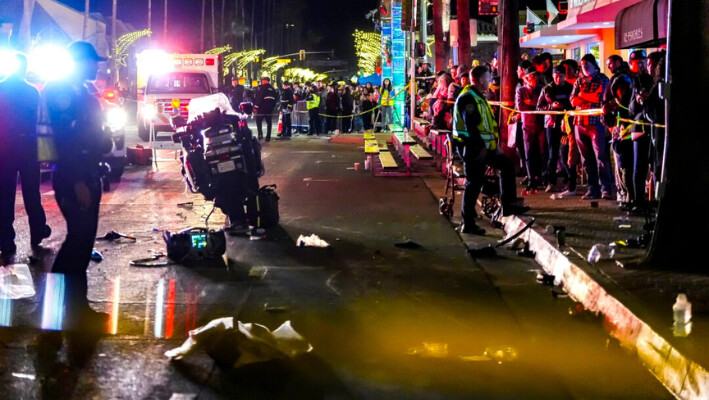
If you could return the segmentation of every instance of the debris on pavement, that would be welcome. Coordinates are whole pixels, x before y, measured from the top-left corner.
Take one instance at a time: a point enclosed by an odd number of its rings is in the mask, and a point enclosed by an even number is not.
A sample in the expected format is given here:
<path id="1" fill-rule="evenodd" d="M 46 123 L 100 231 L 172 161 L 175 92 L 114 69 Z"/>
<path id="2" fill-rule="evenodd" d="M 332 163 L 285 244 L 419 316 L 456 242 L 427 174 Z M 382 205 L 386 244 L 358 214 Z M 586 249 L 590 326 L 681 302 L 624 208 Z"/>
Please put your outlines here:
<path id="1" fill-rule="evenodd" d="M 597 263 L 602 260 L 611 259 L 611 250 L 609 246 L 600 243 L 596 243 L 590 250 L 587 257 L 587 261 L 590 263 Z"/>
<path id="2" fill-rule="evenodd" d="M 555 281 L 555 276 L 547 273 L 543 271 L 539 272 L 541 273 L 538 273 L 536 278 L 538 283 L 549 286 L 553 286 Z"/>
<path id="3" fill-rule="evenodd" d="M 28 266 L 25 264 L 12 264 L 4 266 L 0 266 L 0 299 L 9 299 L 13 300 L 32 297 L 36 294 L 31 273 Z"/>
<path id="4" fill-rule="evenodd" d="M 537 255 L 536 254 L 535 252 L 530 250 L 529 245 L 529 243 L 526 243 L 524 248 L 521 250 L 517 251 L 517 255 L 523 257 L 529 258 L 533 258 Z"/>
<path id="5" fill-rule="evenodd" d="M 280 327 L 273 331 L 262 325 L 251 323 L 243 323 L 231 317 L 214 319 L 206 325 L 190 331 L 188 339 L 179 347 L 165 352 L 165 356 L 173 360 L 179 360 L 197 351 L 202 349 L 214 359 L 217 364 L 223 367 L 230 367 L 237 368 L 244 365 L 272 360 L 292 358 L 298 355 L 312 351 L 312 345 L 292 328 L 290 321 L 284 322 Z"/>
<path id="6" fill-rule="evenodd" d="M 37 377 L 33 374 L 17 373 L 13 372 L 12 375 L 14 377 L 21 379 L 35 380 L 36 378 Z"/>
<path id="7" fill-rule="evenodd" d="M 418 249 L 422 247 L 421 245 L 409 239 L 405 241 L 401 242 L 396 242 L 394 246 L 398 248 L 413 249 Z"/>
<path id="8" fill-rule="evenodd" d="M 449 352 L 447 343 L 431 342 L 423 342 L 422 345 L 414 348 L 410 348 L 407 352 L 408 355 L 414 355 L 427 358 L 444 358 L 448 357 Z"/>
<path id="9" fill-rule="evenodd" d="M 103 257 L 101 253 L 95 249 L 93 249 L 90 259 L 91 261 L 100 262 L 103 260 Z"/>
<path id="10" fill-rule="evenodd" d="M 552 296 L 555 298 L 566 298 L 569 296 L 567 292 L 563 291 L 563 289 L 559 288 L 553 288 L 551 291 Z"/>
<path id="11" fill-rule="evenodd" d="M 525 248 L 526 244 L 525 240 L 520 238 L 518 238 L 508 244 L 506 248 L 513 250 L 520 250 L 524 248 Z"/>
<path id="12" fill-rule="evenodd" d="M 269 303 L 265 303 L 264 306 L 264 311 L 271 313 L 281 313 L 289 311 L 289 307 L 285 306 L 279 306 L 269 305 Z"/>
<path id="13" fill-rule="evenodd" d="M 248 276 L 251 277 L 260 279 L 264 279 L 268 271 L 268 267 L 251 267 Z"/>
<path id="14" fill-rule="evenodd" d="M 194 205 L 194 202 L 193 202 L 189 201 L 191 202 L 187 202 L 179 203 L 178 202 L 177 207 L 188 209 L 192 209 Z"/>
<path id="15" fill-rule="evenodd" d="M 325 248 L 331 246 L 327 242 L 321 239 L 315 234 L 311 234 L 310 236 L 306 236 L 300 235 L 296 241 L 296 247 L 316 247 Z"/>
<path id="16" fill-rule="evenodd" d="M 197 394 L 187 393 L 173 393 L 169 400 L 193 400 L 197 399 Z"/>
<path id="17" fill-rule="evenodd" d="M 496 248 L 491 245 L 480 248 L 471 248 L 467 249 L 468 254 L 474 258 L 488 258 L 495 257 L 497 254 Z"/>
<path id="18" fill-rule="evenodd" d="M 115 241 L 121 239 L 128 239 L 133 241 L 137 240 L 135 236 L 118 232 L 114 231 L 110 231 L 105 234 L 105 235 L 101 237 L 97 237 L 96 240 L 107 241 Z"/>

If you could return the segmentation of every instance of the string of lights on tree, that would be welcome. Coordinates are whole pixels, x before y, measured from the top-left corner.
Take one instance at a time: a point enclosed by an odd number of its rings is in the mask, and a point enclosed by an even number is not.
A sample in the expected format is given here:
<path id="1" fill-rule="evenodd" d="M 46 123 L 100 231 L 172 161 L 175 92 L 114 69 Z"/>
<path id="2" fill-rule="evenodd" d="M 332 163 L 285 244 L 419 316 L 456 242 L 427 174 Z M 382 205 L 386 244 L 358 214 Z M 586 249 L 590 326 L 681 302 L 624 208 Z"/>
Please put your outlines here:
<path id="1" fill-rule="evenodd" d="M 223 68 L 223 75 L 226 76 L 229 74 L 229 70 L 233 65 L 237 71 L 243 69 L 249 63 L 258 60 L 261 55 L 265 53 L 265 49 L 258 49 L 254 50 L 248 50 L 237 52 L 231 53 L 224 57 Z"/>
<path id="2" fill-rule="evenodd" d="M 232 49 L 231 45 L 227 45 L 210 49 L 206 51 L 205 50 L 205 54 L 211 54 L 218 55 L 223 53 L 230 52 Z"/>
<path id="3" fill-rule="evenodd" d="M 128 55 L 127 49 L 136 41 L 141 38 L 145 36 L 149 36 L 153 33 L 148 29 L 132 32 L 123 35 L 119 37 L 116 41 L 114 57 L 117 63 L 122 66 L 127 66 L 126 61 L 125 61 Z"/>
<path id="4" fill-rule="evenodd" d="M 293 82 L 311 82 L 323 80 L 327 78 L 327 74 L 317 73 L 312 70 L 300 68 L 291 68 L 284 70 L 283 79 Z"/>
<path id="5" fill-rule="evenodd" d="M 374 32 L 367 32 L 356 30 L 353 34 L 355 42 L 355 52 L 358 59 L 358 67 L 363 75 L 370 75 L 376 72 L 381 63 L 381 34 Z"/>
<path id="6" fill-rule="evenodd" d="M 274 56 L 262 60 L 262 69 L 263 73 L 267 76 L 272 76 L 279 70 L 283 68 L 289 64 L 285 63 L 279 62 L 279 56 Z"/>

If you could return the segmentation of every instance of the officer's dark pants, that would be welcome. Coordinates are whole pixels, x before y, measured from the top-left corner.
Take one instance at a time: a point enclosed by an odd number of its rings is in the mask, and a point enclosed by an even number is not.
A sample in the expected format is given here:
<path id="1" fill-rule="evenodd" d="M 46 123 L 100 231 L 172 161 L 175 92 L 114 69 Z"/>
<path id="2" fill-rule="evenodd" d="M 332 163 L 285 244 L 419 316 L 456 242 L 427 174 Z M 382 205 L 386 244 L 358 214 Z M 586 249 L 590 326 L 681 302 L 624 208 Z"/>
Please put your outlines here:
<path id="1" fill-rule="evenodd" d="M 29 219 L 30 235 L 33 242 L 40 240 L 45 232 L 46 218 L 41 202 L 40 189 L 40 173 L 39 164 L 36 159 L 30 156 L 25 152 L 17 152 L 18 156 L 14 157 L 4 154 L 0 155 L 0 247 L 9 246 L 14 243 L 15 233 L 13 226 L 15 214 L 15 203 L 17 179 L 18 172 L 20 177 L 24 205 Z"/>
<path id="2" fill-rule="evenodd" d="M 616 171 L 616 181 L 620 193 L 624 195 L 624 201 L 629 202 L 635 201 L 633 186 L 632 182 L 634 165 L 633 144 L 632 140 L 618 140 L 613 142 L 613 147 L 616 157 L 617 170 Z"/>
<path id="3" fill-rule="evenodd" d="M 648 134 L 645 134 L 633 141 L 634 158 L 633 171 L 633 193 L 635 203 L 640 204 L 646 202 L 648 198 L 646 194 L 646 181 L 649 169 L 650 139 Z"/>
<path id="4" fill-rule="evenodd" d="M 272 115 L 257 115 L 256 118 L 257 130 L 259 139 L 263 139 L 262 126 L 262 121 L 265 120 L 267 128 L 266 141 L 270 141 L 271 136 L 272 124 Z"/>
<path id="5" fill-rule="evenodd" d="M 66 313 L 65 320 L 71 326 L 81 314 L 89 308 L 87 297 L 87 270 L 92 252 L 97 231 L 101 193 L 100 179 L 96 178 L 91 179 L 86 182 L 91 194 L 91 205 L 83 210 L 78 204 L 73 183 L 65 183 L 59 170 L 55 172 L 53 178 L 53 187 L 55 191 L 55 198 L 66 221 L 67 227 L 67 234 L 54 262 L 52 269 L 53 273 L 63 274 L 65 278 L 65 299 Z"/>
<path id="6" fill-rule="evenodd" d="M 527 160 L 527 154 L 525 148 L 525 144 L 523 130 L 521 121 L 517 123 L 516 135 L 515 140 L 515 147 L 517 151 L 521 164 L 521 169 L 524 176 L 528 177 Z"/>
<path id="7" fill-rule="evenodd" d="M 282 112 L 282 131 L 281 136 L 284 137 L 291 137 L 292 124 L 291 119 L 291 113 L 286 112 Z"/>
<path id="8" fill-rule="evenodd" d="M 258 178 L 251 174 L 243 174 L 239 174 L 225 175 L 221 177 L 218 185 L 219 189 L 215 199 L 215 205 L 221 209 L 229 218 L 229 223 L 249 226 L 246 214 L 244 208 L 246 199 L 249 194 L 258 190 Z"/>
<path id="9" fill-rule="evenodd" d="M 322 132 L 319 111 L 316 107 L 312 109 L 308 110 L 309 120 L 309 128 L 308 135 L 317 134 L 319 135 Z"/>
<path id="10" fill-rule="evenodd" d="M 560 149 L 560 145 L 562 133 L 560 128 L 548 127 L 546 129 L 546 138 L 548 149 L 548 159 L 546 167 L 546 173 L 547 183 L 551 185 L 556 185 L 557 179 L 557 169 L 559 161 Z"/>
<path id="11" fill-rule="evenodd" d="M 325 111 L 329 116 L 326 117 L 327 123 L 327 132 L 334 132 L 336 129 L 337 117 L 337 110 L 329 109 Z"/>
<path id="12" fill-rule="evenodd" d="M 542 128 L 531 129 L 523 126 L 523 134 L 525 151 L 527 159 L 526 161 L 527 169 L 527 176 L 529 180 L 529 185 L 540 183 L 542 174 L 542 166 L 545 165 L 544 159 L 546 159 L 546 138 Z"/>
<path id="13" fill-rule="evenodd" d="M 497 151 L 487 151 L 483 157 L 478 158 L 479 151 L 474 150 L 469 152 L 464 150 L 462 155 L 466 177 L 465 189 L 461 205 L 462 209 L 462 213 L 463 223 L 467 225 L 473 225 L 477 216 L 476 210 L 475 210 L 477 199 L 481 191 L 485 178 L 487 165 L 500 171 L 500 190 L 501 202 L 503 207 L 512 205 L 516 200 L 516 192 L 515 171 L 513 163 L 508 157 Z"/>

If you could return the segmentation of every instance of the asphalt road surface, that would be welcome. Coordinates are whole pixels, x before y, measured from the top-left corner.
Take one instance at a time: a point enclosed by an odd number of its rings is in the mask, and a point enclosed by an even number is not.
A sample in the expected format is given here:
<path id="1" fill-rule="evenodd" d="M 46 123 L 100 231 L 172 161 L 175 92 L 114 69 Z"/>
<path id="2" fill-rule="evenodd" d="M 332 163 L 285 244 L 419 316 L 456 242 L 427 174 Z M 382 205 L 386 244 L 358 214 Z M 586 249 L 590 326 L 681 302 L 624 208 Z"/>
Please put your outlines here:
<path id="1" fill-rule="evenodd" d="M 501 399 L 666 399 L 672 396 L 605 331 L 600 320 L 582 312 L 569 314 L 576 307 L 570 299 L 553 297 L 549 287 L 537 284 L 535 263 L 504 250 L 498 258 L 477 262 L 469 257 L 454 227 L 437 213 L 437 201 L 421 178 L 375 178 L 365 171 L 355 171 L 352 164 L 362 161 L 362 146 L 329 143 L 325 138 L 300 137 L 287 141 L 273 141 L 262 148 L 267 171 L 260 184 L 276 183 L 280 197 L 281 222 L 262 242 L 243 237 L 228 238 L 228 260 L 194 266 L 133 267 L 128 262 L 164 249 L 162 231 L 202 225 L 212 206 L 200 196 L 186 192 L 173 152 L 162 151 L 158 170 L 130 165 L 121 181 L 102 197 L 99 235 L 112 230 L 136 235 L 138 241 L 96 242 L 104 260 L 89 267 L 89 298 L 95 311 L 113 312 L 115 333 L 101 338 L 84 365 L 74 365 L 65 347 L 51 361 L 38 356 L 36 340 L 39 331 L 31 325 L 39 309 L 38 297 L 12 301 L 9 327 L 0 328 L 0 385 L 5 399 Z M 313 346 L 313 351 L 290 360 L 261 363 L 234 369 L 219 368 L 204 352 L 171 363 L 163 353 L 182 344 L 189 331 L 219 317 L 230 317 L 274 329 L 287 320 Z M 30 264 L 39 288 L 64 235 L 64 223 L 48 183 L 42 185 L 43 201 L 54 233 L 33 259 L 20 195 L 17 206 L 18 254 L 14 262 Z M 314 233 L 332 245 L 330 249 L 295 247 L 297 237 Z M 210 227 L 219 227 L 225 218 L 218 211 L 209 219 Z M 394 247 L 408 239 L 422 246 L 416 249 Z"/>

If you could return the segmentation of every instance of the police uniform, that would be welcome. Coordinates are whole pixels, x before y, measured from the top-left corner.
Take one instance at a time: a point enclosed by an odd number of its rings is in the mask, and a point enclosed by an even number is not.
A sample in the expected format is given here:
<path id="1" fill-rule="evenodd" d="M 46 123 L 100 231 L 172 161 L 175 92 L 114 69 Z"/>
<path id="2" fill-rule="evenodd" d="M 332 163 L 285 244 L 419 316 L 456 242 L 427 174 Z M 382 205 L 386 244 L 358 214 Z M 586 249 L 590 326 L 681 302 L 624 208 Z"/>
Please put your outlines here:
<path id="1" fill-rule="evenodd" d="M 255 97 L 255 106 L 257 130 L 259 139 L 263 138 L 262 127 L 262 123 L 265 119 L 267 126 L 266 142 L 270 141 L 272 125 L 272 113 L 276 103 L 277 92 L 270 83 L 260 85 L 256 90 Z"/>
<path id="2" fill-rule="evenodd" d="M 463 159 L 466 178 L 466 184 L 462 202 L 463 233 L 471 233 L 484 234 L 484 230 L 476 225 L 477 214 L 475 209 L 476 203 L 484 182 L 486 167 L 490 166 L 499 170 L 501 175 L 500 183 L 501 199 L 504 214 L 509 215 L 523 212 L 527 210 L 515 205 L 516 197 L 516 188 L 514 167 L 511 160 L 498 151 L 499 137 L 498 126 L 491 108 L 484 96 L 473 86 L 465 86 L 456 100 L 452 136 L 458 152 Z"/>
<path id="3" fill-rule="evenodd" d="M 311 89 L 306 98 L 306 107 L 308 112 L 309 120 L 309 128 L 308 135 L 312 135 L 314 133 L 319 135 L 322 131 L 322 127 L 320 119 L 319 107 L 320 105 L 321 99 L 318 93 Z"/>
<path id="4" fill-rule="evenodd" d="M 282 137 L 291 137 L 292 123 L 291 117 L 293 109 L 295 102 L 294 93 L 293 89 L 289 87 L 281 90 L 280 99 L 280 108 L 282 115 Z"/>
<path id="5" fill-rule="evenodd" d="M 99 166 L 103 154 L 111 150 L 111 137 L 102 130 L 103 122 L 99 100 L 90 93 L 82 80 L 70 79 L 49 82 L 42 92 L 37 133 L 50 138 L 56 150 L 52 183 L 57 203 L 67 223 L 67 235 L 57 255 L 52 269 L 53 273 L 63 274 L 65 281 L 65 300 L 67 308 L 66 322 L 73 328 L 80 328 L 87 315 L 92 314 L 88 304 L 86 271 L 88 267 L 97 231 L 101 193 L 101 170 Z M 104 61 L 88 42 L 75 42 L 68 49 L 76 63 L 87 60 Z M 91 198 L 88 205 L 82 205 L 78 197 L 87 188 Z"/>
<path id="6" fill-rule="evenodd" d="M 40 187 L 40 173 L 37 155 L 36 123 L 39 98 L 39 91 L 27 82 L 24 77 L 17 74 L 8 77 L 0 83 L 0 140 L 1 144 L 0 149 L 0 251 L 5 255 L 10 255 L 16 251 L 15 232 L 13 228 L 17 179 L 18 172 L 20 176 L 24 205 L 29 220 L 31 245 L 37 245 L 52 232 L 46 224 L 46 216 L 41 204 Z"/>

